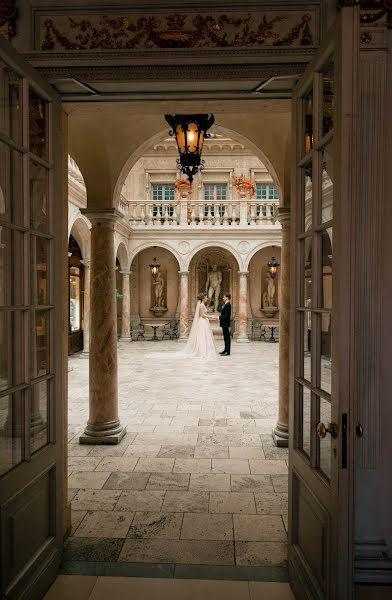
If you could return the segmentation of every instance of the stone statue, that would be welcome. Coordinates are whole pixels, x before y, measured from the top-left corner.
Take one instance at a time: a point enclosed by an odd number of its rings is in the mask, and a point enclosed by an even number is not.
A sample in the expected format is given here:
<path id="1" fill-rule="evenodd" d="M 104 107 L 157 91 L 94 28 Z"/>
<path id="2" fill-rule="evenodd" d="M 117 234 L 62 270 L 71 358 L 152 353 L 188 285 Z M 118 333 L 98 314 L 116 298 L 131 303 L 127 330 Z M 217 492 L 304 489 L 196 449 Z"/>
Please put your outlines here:
<path id="1" fill-rule="evenodd" d="M 275 285 L 274 280 L 270 273 L 267 273 L 266 282 L 266 291 L 263 295 L 263 307 L 265 307 L 264 303 L 265 299 L 267 303 L 266 306 L 269 307 L 274 307 Z"/>
<path id="2" fill-rule="evenodd" d="M 153 280 L 152 284 L 155 288 L 155 306 L 156 308 L 165 306 L 164 305 L 164 280 L 161 273 L 159 271 Z"/>
<path id="3" fill-rule="evenodd" d="M 221 289 L 222 279 L 223 279 L 222 272 L 218 268 L 216 263 L 212 265 L 212 271 L 207 271 L 206 287 L 208 298 L 210 302 L 214 297 L 214 311 L 217 312 L 219 303 L 219 298 Z"/>

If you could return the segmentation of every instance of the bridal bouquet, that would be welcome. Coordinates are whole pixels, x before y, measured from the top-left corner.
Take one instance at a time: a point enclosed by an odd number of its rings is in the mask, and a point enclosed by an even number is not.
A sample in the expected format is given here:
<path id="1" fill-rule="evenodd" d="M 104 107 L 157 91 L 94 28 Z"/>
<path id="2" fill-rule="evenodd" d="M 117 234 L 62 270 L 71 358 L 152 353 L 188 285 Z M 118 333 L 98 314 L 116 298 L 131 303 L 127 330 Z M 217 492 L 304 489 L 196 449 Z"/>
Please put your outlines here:
<path id="1" fill-rule="evenodd" d="M 250 197 L 254 196 L 255 189 L 254 182 L 250 179 L 245 178 L 242 174 L 239 176 L 232 176 L 232 181 L 235 187 L 235 191 L 239 193 L 244 192 Z"/>

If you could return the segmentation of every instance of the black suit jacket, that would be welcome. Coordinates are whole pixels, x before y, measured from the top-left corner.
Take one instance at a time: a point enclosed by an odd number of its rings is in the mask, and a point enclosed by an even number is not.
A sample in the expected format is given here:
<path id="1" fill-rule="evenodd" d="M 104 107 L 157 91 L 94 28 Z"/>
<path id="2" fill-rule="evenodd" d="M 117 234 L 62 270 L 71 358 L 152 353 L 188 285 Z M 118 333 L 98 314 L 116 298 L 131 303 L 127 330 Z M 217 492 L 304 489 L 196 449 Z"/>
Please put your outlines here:
<path id="1" fill-rule="evenodd" d="M 221 313 L 219 318 L 221 327 L 228 327 L 230 326 L 231 318 L 231 304 L 232 303 L 228 302 L 222 307 Z"/>

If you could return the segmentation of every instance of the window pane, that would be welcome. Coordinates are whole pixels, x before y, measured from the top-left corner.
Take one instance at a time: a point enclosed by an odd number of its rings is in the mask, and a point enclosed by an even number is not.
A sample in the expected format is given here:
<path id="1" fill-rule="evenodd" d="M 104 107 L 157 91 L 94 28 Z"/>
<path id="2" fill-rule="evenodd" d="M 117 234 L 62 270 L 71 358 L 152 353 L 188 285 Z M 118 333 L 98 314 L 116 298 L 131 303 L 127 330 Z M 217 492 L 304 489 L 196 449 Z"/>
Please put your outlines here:
<path id="1" fill-rule="evenodd" d="M 32 360 L 31 371 L 32 377 L 40 376 L 49 372 L 49 310 L 38 310 L 33 312 L 32 341 Z"/>
<path id="2" fill-rule="evenodd" d="M 304 232 L 309 231 L 312 227 L 312 205 L 313 201 L 312 194 L 313 196 L 312 181 L 312 165 L 308 164 L 304 170 Z"/>
<path id="3" fill-rule="evenodd" d="M 0 398 L 0 475 L 2 475 L 22 461 L 23 417 L 22 391 L 11 395 L 7 395 Z"/>
<path id="4" fill-rule="evenodd" d="M 305 132 L 304 149 L 306 155 L 313 147 L 314 140 L 313 129 L 313 89 L 308 94 L 304 99 L 304 110 Z"/>
<path id="5" fill-rule="evenodd" d="M 321 233 L 322 257 L 322 307 L 330 309 L 332 308 L 332 228 L 329 228 Z"/>
<path id="6" fill-rule="evenodd" d="M 31 301 L 33 305 L 45 305 L 49 304 L 49 298 L 48 281 L 47 277 L 48 273 L 48 260 L 49 242 L 47 239 L 35 236 L 31 236 L 31 255 L 32 277 L 32 299 Z"/>
<path id="7" fill-rule="evenodd" d="M 48 381 L 42 381 L 31 387 L 31 416 L 30 437 L 31 453 L 33 453 L 48 443 Z"/>
<path id="8" fill-rule="evenodd" d="M 18 231 L 13 230 L 0 226 L 0 306 L 16 306 L 24 304 L 23 248 L 23 236 L 25 235 Z"/>
<path id="9" fill-rule="evenodd" d="M 204 187 L 204 199 L 208 201 L 213 201 L 214 199 L 214 186 L 212 185 L 207 185 L 207 183 Z"/>
<path id="10" fill-rule="evenodd" d="M 325 136 L 329 131 L 333 129 L 334 123 L 335 95 L 335 84 L 334 61 L 332 56 L 324 67 L 322 73 L 323 87 L 322 126 L 322 132 Z"/>
<path id="11" fill-rule="evenodd" d="M 221 200 L 225 200 L 227 197 L 226 189 L 226 185 L 225 184 L 221 184 L 216 186 L 216 200 L 220 201 Z"/>
<path id="12" fill-rule="evenodd" d="M 303 377 L 311 383 L 311 341 L 312 319 L 312 315 L 310 311 L 304 311 L 303 316 L 304 321 L 303 322 L 304 344 L 303 349 Z"/>
<path id="13" fill-rule="evenodd" d="M 333 216 L 333 166 L 332 145 L 330 144 L 325 148 L 324 148 L 321 154 L 322 166 L 321 188 L 322 220 L 323 223 L 332 220 Z"/>
<path id="14" fill-rule="evenodd" d="M 42 166 L 30 161 L 30 225 L 33 230 L 46 232 L 48 227 L 47 201 L 48 197 L 48 171 Z"/>
<path id="15" fill-rule="evenodd" d="M 324 438 L 320 438 L 320 469 L 327 477 L 329 480 L 331 477 L 331 437 L 328 432 Z M 320 422 L 324 423 L 328 427 L 331 421 L 331 404 L 326 400 L 322 398 L 319 398 L 320 404 Z"/>
<path id="16" fill-rule="evenodd" d="M 18 225 L 23 225 L 23 174 L 22 155 L 19 153 L 10 149 L 6 144 L 0 142 L 0 221 L 17 224 Z"/>
<path id="17" fill-rule="evenodd" d="M 12 325 L 11 326 L 12 318 L 12 313 L 8 311 L 0 311 L 0 349 L 1 347 L 0 356 L 0 392 L 12 386 Z"/>
<path id="18" fill-rule="evenodd" d="M 304 452 L 310 457 L 310 452 L 311 442 L 310 438 L 311 426 L 311 394 L 310 390 L 302 386 L 301 385 L 302 405 L 302 435 L 301 446 Z"/>
<path id="19" fill-rule="evenodd" d="M 331 316 L 328 312 L 321 315 L 321 353 L 319 369 L 320 367 L 320 388 L 331 395 L 331 346 L 332 348 L 331 339 Z"/>
<path id="20" fill-rule="evenodd" d="M 75 331 L 80 330 L 81 324 L 81 314 L 80 291 L 80 269 L 76 267 L 71 267 L 70 270 L 69 286 L 70 288 L 70 323 L 71 331 Z"/>
<path id="21" fill-rule="evenodd" d="M 30 151 L 41 158 L 47 158 L 47 140 L 46 113 L 47 109 L 46 102 L 41 98 L 32 90 L 30 90 L 29 97 L 29 129 Z"/>
<path id="22" fill-rule="evenodd" d="M 21 86 L 22 80 L 18 74 L 0 60 L 1 77 L 0 82 L 0 101 L 2 109 L 0 112 L 0 131 L 18 144 L 22 144 L 22 117 L 21 94 Z"/>
<path id="23" fill-rule="evenodd" d="M 310 308 L 312 305 L 312 237 L 307 237 L 304 241 L 304 305 L 303 303 L 304 308 Z"/>

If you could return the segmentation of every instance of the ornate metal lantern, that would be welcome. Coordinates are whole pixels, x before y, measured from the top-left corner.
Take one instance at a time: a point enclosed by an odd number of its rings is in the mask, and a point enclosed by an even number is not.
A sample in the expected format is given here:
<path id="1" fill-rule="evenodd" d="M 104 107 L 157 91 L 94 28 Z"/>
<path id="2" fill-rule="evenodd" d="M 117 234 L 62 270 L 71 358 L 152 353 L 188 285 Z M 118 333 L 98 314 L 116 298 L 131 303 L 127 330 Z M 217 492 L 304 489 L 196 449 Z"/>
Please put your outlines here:
<path id="1" fill-rule="evenodd" d="M 201 157 L 204 139 L 211 137 L 207 132 L 214 122 L 214 117 L 212 114 L 174 115 L 165 114 L 165 119 L 173 129 L 168 133 L 172 136 L 175 136 L 180 156 L 177 160 L 177 166 L 189 179 L 191 185 L 193 178 L 196 173 L 204 168 L 204 161 Z"/>
<path id="2" fill-rule="evenodd" d="M 268 264 L 268 269 L 270 274 L 272 278 L 275 278 L 277 273 L 277 270 L 280 265 L 280 264 L 273 255 L 272 257 Z M 273 248 L 274 251 L 274 245 L 272 248 Z"/>
<path id="3" fill-rule="evenodd" d="M 149 266 L 151 270 L 152 276 L 155 278 L 157 275 L 159 271 L 160 263 L 156 261 L 158 260 L 156 258 L 154 255 L 152 263 Z"/>

